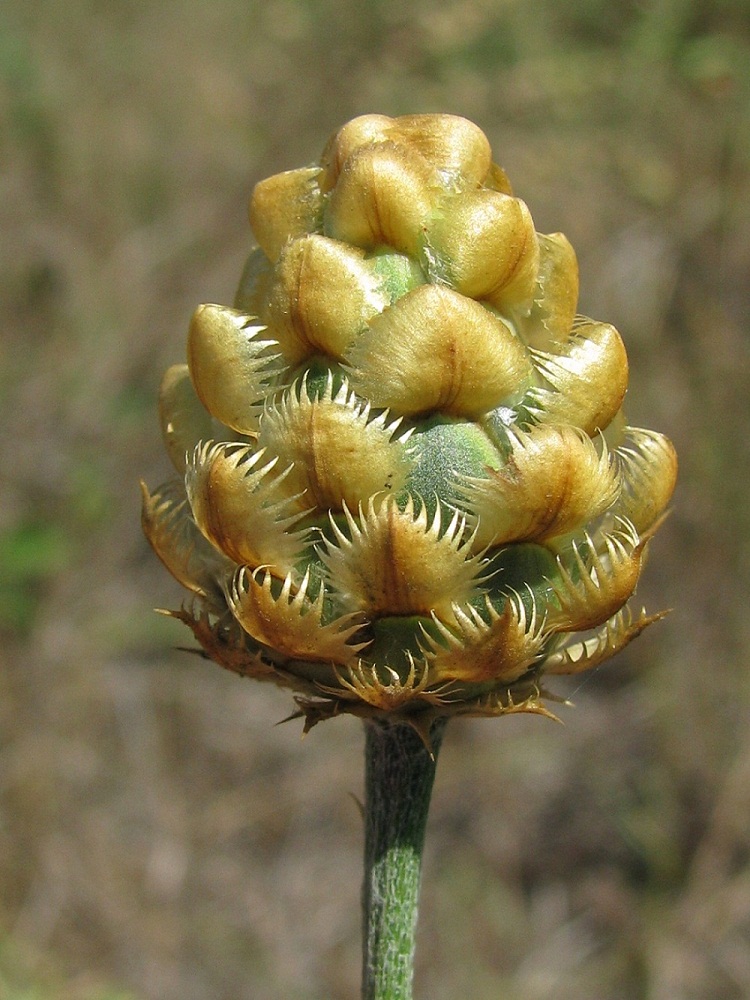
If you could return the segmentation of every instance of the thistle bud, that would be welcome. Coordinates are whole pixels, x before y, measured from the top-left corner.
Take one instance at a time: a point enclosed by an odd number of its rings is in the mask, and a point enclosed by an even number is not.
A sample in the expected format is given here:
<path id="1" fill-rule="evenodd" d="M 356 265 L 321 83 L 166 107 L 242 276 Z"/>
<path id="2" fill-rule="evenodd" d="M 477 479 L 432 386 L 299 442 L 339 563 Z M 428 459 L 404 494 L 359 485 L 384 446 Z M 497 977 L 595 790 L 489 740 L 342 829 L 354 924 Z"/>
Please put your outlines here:
<path id="1" fill-rule="evenodd" d="M 537 234 L 527 206 L 514 196 L 480 129 L 450 115 L 371 116 L 352 120 L 329 140 L 320 164 L 271 177 L 256 186 L 249 211 L 256 240 L 233 307 L 206 305 L 196 311 L 188 336 L 188 364 L 169 368 L 161 388 L 160 409 L 164 440 L 178 476 L 144 498 L 143 529 L 167 568 L 192 594 L 192 603 L 172 614 L 190 626 L 209 657 L 230 670 L 292 688 L 307 726 L 341 712 L 406 721 L 425 734 L 438 715 L 544 713 L 544 674 L 578 673 L 613 655 L 659 616 L 629 610 L 649 543 L 671 498 L 677 466 L 674 448 L 663 435 L 627 426 L 621 409 L 629 377 L 625 349 L 615 328 L 577 315 L 578 277 L 575 253 L 564 236 Z"/>

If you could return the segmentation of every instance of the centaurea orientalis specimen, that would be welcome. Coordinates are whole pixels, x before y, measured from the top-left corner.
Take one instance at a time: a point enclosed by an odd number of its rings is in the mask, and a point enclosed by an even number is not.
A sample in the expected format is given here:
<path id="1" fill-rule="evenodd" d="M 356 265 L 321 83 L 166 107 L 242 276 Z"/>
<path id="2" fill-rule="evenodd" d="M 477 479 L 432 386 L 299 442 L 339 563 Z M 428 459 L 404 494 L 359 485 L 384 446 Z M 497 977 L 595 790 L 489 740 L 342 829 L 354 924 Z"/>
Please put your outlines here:
<path id="1" fill-rule="evenodd" d="M 306 729 L 344 712 L 363 718 L 367 728 L 365 931 L 364 997 L 394 1000 L 411 997 L 411 961 L 421 847 L 437 748 L 447 718 L 529 712 L 548 716 L 546 677 L 589 670 L 618 651 L 661 615 L 630 607 L 650 540 L 659 525 L 674 488 L 677 462 L 670 440 L 658 433 L 629 426 L 621 410 L 628 383 L 627 355 L 614 327 L 577 315 L 578 273 L 575 252 L 563 234 L 537 234 L 530 213 L 493 160 L 485 134 L 467 120 L 450 115 L 366 116 L 350 121 L 331 138 L 318 164 L 269 177 L 255 186 L 249 212 L 255 239 L 233 306 L 200 305 L 189 326 L 187 362 L 168 369 L 159 395 L 163 434 L 177 475 L 152 494 L 144 488 L 143 527 L 158 556 L 193 597 L 175 616 L 188 625 L 208 657 L 236 673 L 291 688 Z"/>

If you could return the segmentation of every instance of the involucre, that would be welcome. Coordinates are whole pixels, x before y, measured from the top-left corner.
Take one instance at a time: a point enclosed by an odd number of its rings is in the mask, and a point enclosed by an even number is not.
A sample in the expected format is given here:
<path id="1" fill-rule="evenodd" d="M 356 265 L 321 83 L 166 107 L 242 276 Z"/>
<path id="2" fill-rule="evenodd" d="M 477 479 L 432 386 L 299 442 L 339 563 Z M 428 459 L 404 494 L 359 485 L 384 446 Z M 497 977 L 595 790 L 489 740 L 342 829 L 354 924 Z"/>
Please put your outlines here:
<path id="1" fill-rule="evenodd" d="M 437 716 L 545 712 L 543 675 L 577 673 L 601 663 L 661 616 L 629 610 L 648 544 L 672 495 L 677 466 L 674 448 L 662 434 L 628 426 L 621 410 L 629 378 L 625 347 L 613 326 L 577 315 L 578 275 L 574 251 L 563 234 L 537 234 L 529 210 L 513 193 L 480 128 L 449 114 L 355 118 L 331 138 L 318 165 L 276 175 L 256 185 L 249 210 L 255 241 L 233 306 L 200 305 L 189 327 L 187 362 L 168 369 L 159 396 L 163 433 L 177 476 L 144 498 L 143 527 L 155 551 L 193 599 L 174 615 L 188 624 L 208 656 L 232 671 L 292 688 L 307 726 L 341 712 L 406 721 L 425 734 Z"/>

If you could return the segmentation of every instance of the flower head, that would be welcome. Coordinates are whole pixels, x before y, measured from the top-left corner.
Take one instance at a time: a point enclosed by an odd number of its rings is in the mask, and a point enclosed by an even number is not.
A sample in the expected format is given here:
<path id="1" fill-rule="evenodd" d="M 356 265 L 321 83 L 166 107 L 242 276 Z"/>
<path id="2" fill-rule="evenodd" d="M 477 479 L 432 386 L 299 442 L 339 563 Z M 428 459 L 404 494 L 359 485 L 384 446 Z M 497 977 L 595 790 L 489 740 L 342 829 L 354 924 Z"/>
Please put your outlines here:
<path id="1" fill-rule="evenodd" d="M 318 165 L 278 174 L 256 185 L 249 210 L 255 241 L 233 306 L 201 305 L 190 323 L 187 364 L 168 369 L 159 398 L 163 432 L 177 476 L 152 494 L 144 488 L 143 524 L 148 539 L 169 570 L 192 594 L 192 604 L 173 614 L 189 625 L 208 656 L 233 671 L 291 687 L 308 726 L 340 712 L 399 718 L 426 732 L 437 715 L 543 712 L 543 675 L 580 672 L 613 655 L 659 616 L 629 610 L 648 546 L 672 494 L 677 466 L 674 448 L 664 435 L 627 426 L 621 410 L 628 379 L 626 350 L 615 328 L 577 315 L 578 277 L 575 253 L 564 236 L 537 234 L 527 205 L 514 195 L 480 128 L 451 115 L 365 116 L 354 119 L 331 138 Z"/>

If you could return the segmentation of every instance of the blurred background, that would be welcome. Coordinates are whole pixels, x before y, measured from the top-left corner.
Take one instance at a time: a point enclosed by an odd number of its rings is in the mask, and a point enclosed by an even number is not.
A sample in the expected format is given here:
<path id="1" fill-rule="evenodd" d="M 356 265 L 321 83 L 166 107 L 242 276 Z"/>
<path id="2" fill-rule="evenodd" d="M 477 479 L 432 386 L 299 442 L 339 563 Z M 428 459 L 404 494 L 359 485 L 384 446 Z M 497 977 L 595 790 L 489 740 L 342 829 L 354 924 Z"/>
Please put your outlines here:
<path id="1" fill-rule="evenodd" d="M 183 596 L 140 537 L 138 477 L 155 486 L 170 475 L 158 430 L 155 397 L 164 367 L 183 358 L 188 318 L 200 301 L 230 302 L 250 241 L 245 208 L 253 184 L 265 175 L 316 161 L 329 134 L 357 113 L 453 112 L 480 124 L 542 232 L 563 230 L 578 250 L 582 277 L 581 311 L 620 328 L 631 360 L 630 422 L 669 433 L 681 454 L 681 476 L 672 516 L 655 541 L 638 597 L 652 610 L 673 606 L 675 612 L 595 674 L 555 688 L 576 704 L 560 711 L 564 726 L 533 717 L 452 723 L 442 752 L 430 821 L 415 994 L 425 1000 L 729 1000 L 750 998 L 750 560 L 748 490 L 750 357 L 750 11 L 746 0 L 538 0 L 269 0 L 263 1 L 7 0 L 0 9 L 0 800 L 0 998 L 6 1000 L 349 1000 L 358 995 L 361 850 L 362 733 L 355 720 L 337 719 L 300 740 L 300 724 L 274 725 L 292 710 L 289 695 L 241 680 L 174 648 L 191 642 L 188 632 L 151 609 L 178 606 Z"/>

